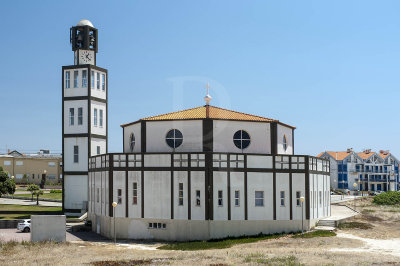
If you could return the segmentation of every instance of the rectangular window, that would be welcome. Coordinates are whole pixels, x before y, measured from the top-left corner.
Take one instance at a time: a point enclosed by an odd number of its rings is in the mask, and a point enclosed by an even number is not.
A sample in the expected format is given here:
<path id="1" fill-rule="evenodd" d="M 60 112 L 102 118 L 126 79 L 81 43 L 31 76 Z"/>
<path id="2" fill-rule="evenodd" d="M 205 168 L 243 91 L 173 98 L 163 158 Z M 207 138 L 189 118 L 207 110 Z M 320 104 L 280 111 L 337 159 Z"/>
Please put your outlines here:
<path id="1" fill-rule="evenodd" d="M 255 206 L 264 206 L 264 191 L 255 191 Z"/>
<path id="2" fill-rule="evenodd" d="M 79 146 L 74 146 L 74 156 L 73 160 L 74 158 L 74 163 L 78 163 L 79 161 Z"/>
<path id="3" fill-rule="evenodd" d="M 300 196 L 301 198 L 301 192 L 300 191 L 296 191 L 296 206 L 300 207 L 301 205 Z"/>
<path id="4" fill-rule="evenodd" d="M 103 127 L 103 110 L 101 109 L 99 109 L 99 126 L 102 127 Z"/>
<path id="5" fill-rule="evenodd" d="M 100 155 L 100 146 L 97 146 L 97 155 Z"/>
<path id="6" fill-rule="evenodd" d="M 87 70 L 82 70 L 82 87 L 85 88 L 87 87 Z"/>
<path id="7" fill-rule="evenodd" d="M 78 109 L 78 125 L 82 125 L 83 123 L 83 108 L 81 107 L 79 108 Z"/>
<path id="8" fill-rule="evenodd" d="M 236 190 L 234 195 L 235 197 L 235 206 L 238 207 L 240 206 L 240 191 L 238 190 Z"/>
<path id="9" fill-rule="evenodd" d="M 97 188 L 96 195 L 96 202 L 99 203 L 100 193 L 100 188 Z"/>
<path id="10" fill-rule="evenodd" d="M 200 206 L 201 204 L 200 197 L 201 193 L 200 195 L 200 190 L 196 190 L 196 206 Z"/>
<path id="11" fill-rule="evenodd" d="M 319 202 L 320 208 L 322 205 L 322 193 L 323 192 L 319 191 Z"/>
<path id="12" fill-rule="evenodd" d="M 91 88 L 94 88 L 94 71 L 91 71 Z"/>
<path id="13" fill-rule="evenodd" d="M 100 89 L 100 75 L 97 71 L 96 73 L 96 88 L 99 89 Z"/>
<path id="14" fill-rule="evenodd" d="M 56 175 L 52 174 L 50 174 L 46 176 L 48 177 L 46 178 L 51 179 L 56 179 Z"/>
<path id="15" fill-rule="evenodd" d="M 280 206 L 285 206 L 285 191 L 280 191 Z"/>
<path id="16" fill-rule="evenodd" d="M 10 166 L 11 165 L 11 161 L 4 161 L 4 166 Z"/>
<path id="17" fill-rule="evenodd" d="M 179 183 L 179 206 L 183 206 L 184 205 L 183 202 L 184 198 L 183 200 L 183 183 Z"/>
<path id="18" fill-rule="evenodd" d="M 118 189 L 117 192 L 117 202 L 118 204 L 122 204 L 122 189 Z"/>
<path id="19" fill-rule="evenodd" d="M 138 193 L 137 186 L 137 182 L 134 182 L 133 185 L 133 205 L 137 205 L 137 201 L 138 197 L 136 196 L 138 196 L 137 191 Z"/>
<path id="20" fill-rule="evenodd" d="M 101 88 L 102 86 L 102 91 L 105 91 L 105 74 L 102 74 L 102 85 Z"/>
<path id="21" fill-rule="evenodd" d="M 94 108 L 94 115 L 93 122 L 95 127 L 97 127 L 97 108 Z"/>
<path id="22" fill-rule="evenodd" d="M 69 125 L 72 126 L 74 125 L 74 108 L 70 108 L 69 111 L 69 123 L 70 121 Z"/>
<path id="23" fill-rule="evenodd" d="M 70 88 L 70 71 L 66 71 L 65 74 L 65 88 Z"/>
<path id="24" fill-rule="evenodd" d="M 56 163 L 54 162 L 48 162 L 48 166 L 51 167 L 55 167 Z"/>
<path id="25" fill-rule="evenodd" d="M 78 71 L 74 71 L 74 88 L 78 88 L 78 83 L 79 85 L 78 80 L 79 76 Z"/>
<path id="26" fill-rule="evenodd" d="M 223 206 L 223 191 L 222 190 L 218 190 L 218 206 Z"/>
<path id="27" fill-rule="evenodd" d="M 16 161 L 16 166 L 23 166 L 23 161 Z"/>

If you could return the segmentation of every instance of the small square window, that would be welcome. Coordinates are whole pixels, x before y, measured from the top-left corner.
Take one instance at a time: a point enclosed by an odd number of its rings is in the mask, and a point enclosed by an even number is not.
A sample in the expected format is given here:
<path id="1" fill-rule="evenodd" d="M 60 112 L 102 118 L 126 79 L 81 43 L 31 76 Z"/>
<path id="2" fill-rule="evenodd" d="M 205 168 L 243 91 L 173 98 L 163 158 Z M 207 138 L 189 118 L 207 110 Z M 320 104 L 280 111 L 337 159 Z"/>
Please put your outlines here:
<path id="1" fill-rule="evenodd" d="M 153 228 L 153 224 L 151 223 L 149 223 L 148 227 L 151 228 Z"/>

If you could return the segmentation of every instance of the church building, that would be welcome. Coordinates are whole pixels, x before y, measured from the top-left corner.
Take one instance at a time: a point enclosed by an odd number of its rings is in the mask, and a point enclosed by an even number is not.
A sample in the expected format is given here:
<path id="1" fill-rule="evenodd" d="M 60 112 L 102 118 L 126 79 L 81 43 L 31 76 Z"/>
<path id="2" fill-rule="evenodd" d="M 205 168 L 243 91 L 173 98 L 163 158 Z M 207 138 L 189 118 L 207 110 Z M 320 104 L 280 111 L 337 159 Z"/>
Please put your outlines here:
<path id="1" fill-rule="evenodd" d="M 330 188 L 329 161 L 311 156 L 294 154 L 294 127 L 274 119 L 228 110 L 210 105 L 211 98 L 207 92 L 204 106 L 145 118 L 121 125 L 123 132 L 123 151 L 119 153 L 107 153 L 107 134 L 100 140 L 105 140 L 105 149 L 100 149 L 100 154 L 96 156 L 93 141 L 99 135 L 88 132 L 89 140 L 87 178 L 88 219 L 92 221 L 92 229 L 100 234 L 112 238 L 115 232 L 118 239 L 152 239 L 178 241 L 213 239 L 234 236 L 294 232 L 313 227 L 319 219 L 330 215 Z M 98 125 L 98 115 L 94 116 L 93 107 L 88 119 L 88 129 Z M 64 160 L 72 160 L 75 156 L 72 150 L 65 149 Z M 104 95 L 106 109 L 108 87 Z M 88 103 L 97 100 L 89 95 Z"/>

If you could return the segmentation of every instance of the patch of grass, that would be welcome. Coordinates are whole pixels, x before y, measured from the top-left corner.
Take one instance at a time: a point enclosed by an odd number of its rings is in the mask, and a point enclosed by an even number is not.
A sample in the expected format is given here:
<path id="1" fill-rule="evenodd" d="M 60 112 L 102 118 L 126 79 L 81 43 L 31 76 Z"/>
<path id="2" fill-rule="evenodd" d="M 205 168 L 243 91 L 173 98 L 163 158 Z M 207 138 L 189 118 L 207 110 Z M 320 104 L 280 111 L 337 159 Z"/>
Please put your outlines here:
<path id="1" fill-rule="evenodd" d="M 374 203 L 380 205 L 400 205 L 400 191 L 389 191 L 380 194 L 374 197 L 373 202 Z"/>
<path id="2" fill-rule="evenodd" d="M 223 249 L 232 247 L 234 245 L 242 244 L 251 243 L 263 240 L 271 239 L 275 239 L 288 235 L 284 234 L 266 235 L 260 234 L 259 235 L 253 236 L 230 237 L 223 239 L 216 239 L 205 241 L 196 241 L 176 243 L 167 244 L 162 246 L 158 247 L 158 249 L 165 250 L 176 250 L 189 251 L 198 250 L 219 249 Z"/>
<path id="3" fill-rule="evenodd" d="M 14 240 L 8 241 L 7 242 L 1 240 L 0 243 L 0 249 L 1 253 L 5 253 L 10 252 L 16 249 L 20 249 L 22 245 L 22 247 L 29 247 L 27 248 L 33 247 L 37 247 L 35 246 L 46 248 L 56 245 L 69 245 L 69 243 L 67 242 L 44 241 L 37 242 L 25 241 L 19 242 Z"/>
<path id="4" fill-rule="evenodd" d="M 317 230 L 315 231 L 314 231 L 302 234 L 297 234 L 292 237 L 295 238 L 306 238 L 323 237 L 329 237 L 336 236 L 336 233 L 331 231 L 321 230 Z"/>
<path id="5" fill-rule="evenodd" d="M 7 204 L 0 204 L 0 210 L 1 212 L 10 211 L 24 211 L 31 212 L 50 211 L 62 211 L 62 208 L 60 207 L 49 207 L 45 206 L 29 205 L 25 205 Z"/>
<path id="6" fill-rule="evenodd" d="M 62 208 L 60 207 L 50 207 L 31 205 L 20 205 L 4 204 L 0 204 L 0 219 L 29 219 L 31 215 L 35 215 L 46 214 L 48 215 L 53 214 L 61 214 L 62 212 Z"/>
<path id="7" fill-rule="evenodd" d="M 143 265 L 148 265 L 152 263 L 154 261 L 150 259 L 143 260 L 145 259 L 139 259 L 137 260 L 129 260 L 111 261 L 101 261 L 91 262 L 91 265 L 98 266 L 124 266 Z"/>
<path id="8" fill-rule="evenodd" d="M 341 229 L 360 229 L 365 230 L 372 229 L 373 227 L 371 224 L 359 222 L 347 222 L 339 224 L 338 228 Z"/>
<path id="9" fill-rule="evenodd" d="M 274 257 L 270 258 L 265 256 L 265 255 L 258 253 L 254 253 L 256 254 L 250 254 L 246 256 L 244 262 L 247 263 L 253 264 L 255 263 L 259 264 L 276 265 L 288 265 L 292 266 L 297 265 L 304 265 L 299 263 L 297 258 L 293 255 L 280 257 Z"/>
<path id="10" fill-rule="evenodd" d="M 42 199 L 53 199 L 62 200 L 62 193 L 45 193 L 42 195 L 40 195 L 39 200 Z M 16 194 L 15 193 L 14 198 L 23 197 L 31 198 L 33 196 L 30 193 L 28 194 Z M 34 196 L 34 201 L 36 201 L 36 196 Z"/>
<path id="11" fill-rule="evenodd" d="M 377 211 L 370 209 L 365 209 L 363 210 L 362 211 L 363 214 L 368 213 L 373 213 Z"/>

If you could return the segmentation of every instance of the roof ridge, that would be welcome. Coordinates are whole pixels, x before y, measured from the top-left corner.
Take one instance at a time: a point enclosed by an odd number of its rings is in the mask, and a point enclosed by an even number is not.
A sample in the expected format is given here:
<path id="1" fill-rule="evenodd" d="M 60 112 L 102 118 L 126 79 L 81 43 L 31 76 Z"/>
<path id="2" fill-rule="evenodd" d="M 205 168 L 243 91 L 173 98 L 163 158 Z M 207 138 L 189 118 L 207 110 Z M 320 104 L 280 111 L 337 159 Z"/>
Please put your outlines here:
<path id="1" fill-rule="evenodd" d="M 264 117 L 256 115 L 245 113 L 237 111 L 227 109 L 215 106 L 211 106 L 210 104 L 210 107 L 226 111 L 228 111 L 244 115 L 246 115 L 259 118 L 273 120 L 271 121 L 278 122 L 279 122 L 279 120 L 271 119 L 273 118 Z"/>
<path id="2" fill-rule="evenodd" d="M 156 117 L 169 115 L 183 112 L 188 111 L 194 110 L 197 109 L 204 108 L 204 106 L 198 106 L 200 107 L 196 107 L 182 110 L 178 111 L 171 112 L 158 115 L 151 116 L 140 119 L 139 121 L 141 120 L 145 120 L 154 118 Z"/>

